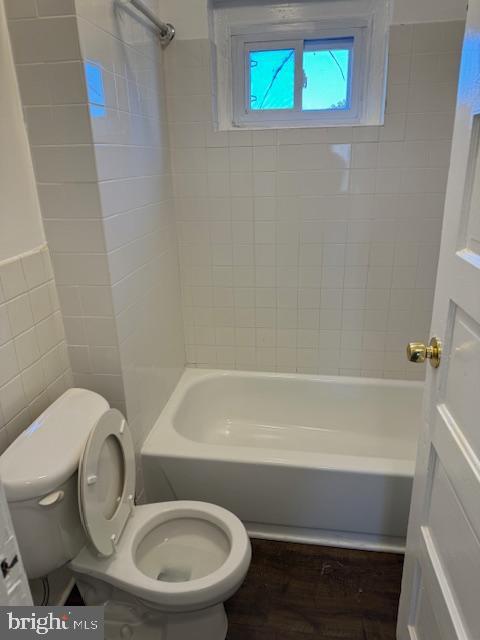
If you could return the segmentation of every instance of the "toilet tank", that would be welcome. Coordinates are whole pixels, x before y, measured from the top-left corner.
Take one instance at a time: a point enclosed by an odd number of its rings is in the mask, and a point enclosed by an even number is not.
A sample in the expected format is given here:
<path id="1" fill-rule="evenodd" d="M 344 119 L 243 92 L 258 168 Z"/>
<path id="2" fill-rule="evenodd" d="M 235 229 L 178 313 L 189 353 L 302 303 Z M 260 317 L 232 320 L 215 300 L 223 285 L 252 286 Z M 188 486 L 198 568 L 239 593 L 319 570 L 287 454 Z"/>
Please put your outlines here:
<path id="1" fill-rule="evenodd" d="M 72 559 L 86 542 L 78 506 L 77 477 L 78 466 L 89 433 L 100 417 L 109 407 L 108 401 L 92 391 L 74 388 L 68 390 L 41 414 L 7 449 L 0 457 L 0 472 L 25 568 L 29 579 L 44 576 Z"/>

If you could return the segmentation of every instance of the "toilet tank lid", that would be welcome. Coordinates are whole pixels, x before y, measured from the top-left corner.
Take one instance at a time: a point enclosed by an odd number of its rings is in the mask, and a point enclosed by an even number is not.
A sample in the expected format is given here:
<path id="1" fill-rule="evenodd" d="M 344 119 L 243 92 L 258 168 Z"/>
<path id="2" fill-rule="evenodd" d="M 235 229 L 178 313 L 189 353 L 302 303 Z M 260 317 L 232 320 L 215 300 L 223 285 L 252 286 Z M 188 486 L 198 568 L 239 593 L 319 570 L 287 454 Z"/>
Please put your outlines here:
<path id="1" fill-rule="evenodd" d="M 103 397 L 89 390 L 74 388 L 68 390 L 54 402 L 26 429 L 16 439 L 0 457 L 0 474 L 8 502 L 26 500 L 43 496 L 61 485 L 78 469 L 79 461 L 90 432 L 102 414 L 109 409 L 109 404 Z"/>

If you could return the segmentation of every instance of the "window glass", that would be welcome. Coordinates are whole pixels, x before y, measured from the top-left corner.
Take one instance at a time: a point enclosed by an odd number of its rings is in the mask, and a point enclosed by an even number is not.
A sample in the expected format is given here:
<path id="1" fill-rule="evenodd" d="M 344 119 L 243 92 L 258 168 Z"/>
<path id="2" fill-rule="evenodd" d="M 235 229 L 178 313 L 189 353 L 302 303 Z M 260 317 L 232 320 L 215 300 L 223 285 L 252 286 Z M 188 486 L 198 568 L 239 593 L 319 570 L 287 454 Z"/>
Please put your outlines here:
<path id="1" fill-rule="evenodd" d="M 350 71 L 352 50 L 346 44 L 345 48 L 339 48 L 337 40 L 335 47 L 329 48 L 323 40 L 316 43 L 305 43 L 305 49 L 303 55 L 303 77 L 302 110 L 348 110 L 350 106 Z M 348 40 L 353 45 L 353 38 Z"/>
<path id="2" fill-rule="evenodd" d="M 259 110 L 293 109 L 295 101 L 295 49 L 288 48 L 275 50 L 249 51 L 250 77 L 250 110 Z"/>

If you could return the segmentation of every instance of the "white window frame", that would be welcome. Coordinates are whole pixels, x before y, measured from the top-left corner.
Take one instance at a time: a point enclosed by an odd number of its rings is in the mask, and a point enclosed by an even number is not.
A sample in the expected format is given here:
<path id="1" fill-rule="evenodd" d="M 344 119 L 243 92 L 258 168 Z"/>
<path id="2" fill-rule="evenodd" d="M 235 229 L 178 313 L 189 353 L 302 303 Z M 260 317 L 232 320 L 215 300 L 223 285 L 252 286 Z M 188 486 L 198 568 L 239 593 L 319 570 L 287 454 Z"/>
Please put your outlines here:
<path id="1" fill-rule="evenodd" d="M 317 0 L 297 0 L 293 3 L 276 0 L 235 0 L 208 0 L 209 30 L 212 58 L 213 112 L 213 128 L 220 131 L 267 129 L 348 126 L 379 126 L 384 125 L 389 36 L 393 13 L 393 0 Z M 314 41 L 323 30 L 341 34 L 356 28 L 362 28 L 364 37 L 363 81 L 358 117 L 355 122 L 349 123 L 334 117 L 321 120 L 315 114 L 308 116 L 304 111 L 301 119 L 273 120 L 235 122 L 233 101 L 236 90 L 232 76 L 233 64 L 232 36 L 255 36 L 259 42 L 267 42 L 283 32 L 285 40 L 307 39 Z"/>
<path id="2" fill-rule="evenodd" d="M 236 28 L 231 30 L 232 91 L 233 127 L 263 126 L 274 125 L 335 126 L 360 124 L 363 117 L 364 96 L 367 88 L 368 38 L 371 22 L 365 18 L 356 20 L 326 21 L 304 24 L 261 25 L 261 30 L 254 26 Z M 333 43 L 346 38 L 353 38 L 350 75 L 351 81 L 350 86 L 349 109 L 309 110 L 302 111 L 303 51 L 308 51 L 308 42 L 329 41 Z M 250 74 L 249 51 L 275 49 L 290 48 L 295 50 L 295 105 L 293 109 L 255 110 L 250 109 Z M 325 42 L 325 49 L 329 45 Z"/>

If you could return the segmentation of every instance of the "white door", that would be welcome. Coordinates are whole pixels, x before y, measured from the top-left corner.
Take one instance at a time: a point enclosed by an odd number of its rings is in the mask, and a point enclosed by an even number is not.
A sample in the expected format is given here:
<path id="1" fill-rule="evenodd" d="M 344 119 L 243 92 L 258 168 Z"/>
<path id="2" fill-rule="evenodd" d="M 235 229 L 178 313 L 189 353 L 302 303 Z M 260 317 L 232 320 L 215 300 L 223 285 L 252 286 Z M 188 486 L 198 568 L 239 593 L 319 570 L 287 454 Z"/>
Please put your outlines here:
<path id="1" fill-rule="evenodd" d="M 420 438 L 397 632 L 398 640 L 480 640 L 480 143 L 480 0 L 470 0 L 462 58 L 456 116 L 432 328 L 432 336 L 438 337 L 444 345 L 439 368 L 428 368 L 424 406 L 424 428 Z"/>

